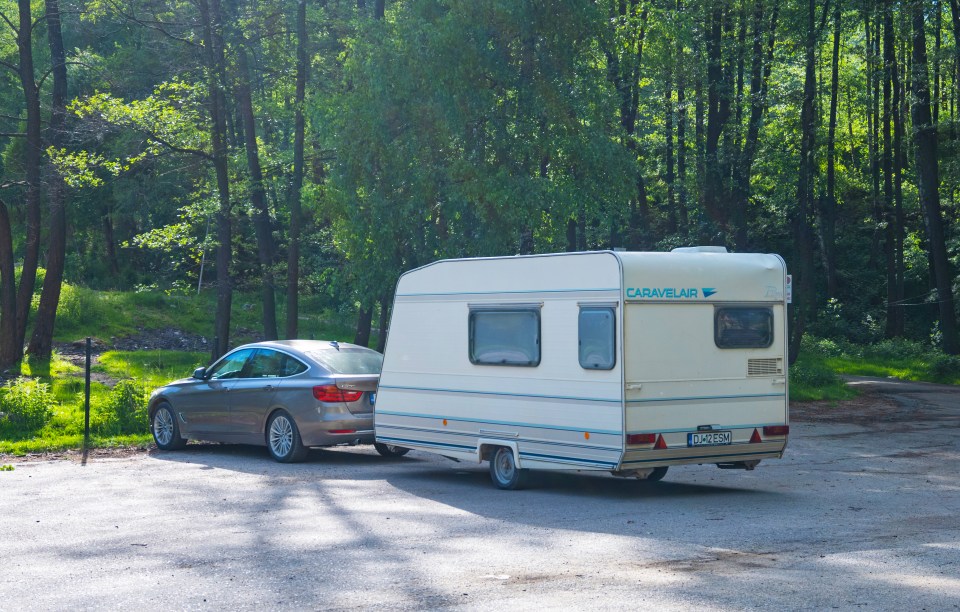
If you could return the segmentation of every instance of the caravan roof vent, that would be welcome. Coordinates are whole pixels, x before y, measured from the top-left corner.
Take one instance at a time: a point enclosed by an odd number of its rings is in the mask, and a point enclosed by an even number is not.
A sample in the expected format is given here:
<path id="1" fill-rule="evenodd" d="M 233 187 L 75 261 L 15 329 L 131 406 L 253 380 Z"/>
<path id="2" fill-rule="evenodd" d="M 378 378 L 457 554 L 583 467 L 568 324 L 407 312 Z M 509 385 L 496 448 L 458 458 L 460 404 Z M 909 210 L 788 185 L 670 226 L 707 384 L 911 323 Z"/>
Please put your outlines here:
<path id="1" fill-rule="evenodd" d="M 679 253 L 728 253 L 726 247 L 722 246 L 694 246 L 690 247 L 679 247 L 675 248 L 670 252 Z"/>

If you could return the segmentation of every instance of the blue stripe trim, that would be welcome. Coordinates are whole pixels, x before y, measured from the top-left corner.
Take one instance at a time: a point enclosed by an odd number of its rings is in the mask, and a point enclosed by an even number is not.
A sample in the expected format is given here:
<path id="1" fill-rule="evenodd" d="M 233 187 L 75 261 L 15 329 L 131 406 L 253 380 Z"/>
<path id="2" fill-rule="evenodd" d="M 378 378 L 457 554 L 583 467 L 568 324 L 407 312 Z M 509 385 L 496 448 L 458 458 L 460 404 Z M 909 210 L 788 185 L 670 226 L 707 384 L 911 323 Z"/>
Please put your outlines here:
<path id="1" fill-rule="evenodd" d="M 724 425 L 720 425 L 720 428 L 724 430 L 743 429 L 758 428 L 771 425 L 784 425 L 784 422 L 770 422 L 772 423 L 752 424 Z M 640 433 L 678 433 L 682 432 L 697 433 L 697 429 L 688 428 L 670 429 L 643 430 L 629 431 L 628 435 Z"/>
<path id="2" fill-rule="evenodd" d="M 477 447 L 450 444 L 429 442 L 418 440 L 381 436 L 377 436 L 377 441 L 395 443 L 399 445 L 408 444 L 412 445 L 454 449 L 471 452 L 475 452 Z"/>
<path id="3" fill-rule="evenodd" d="M 739 452 L 726 455 L 679 456 L 663 457 L 655 459 L 648 459 L 624 461 L 622 465 L 642 464 L 644 463 L 694 459 L 730 459 L 742 456 L 771 455 L 777 455 L 783 451 L 762 451 L 760 452 Z M 668 449 L 671 450 L 679 450 L 677 449 Z"/>
<path id="4" fill-rule="evenodd" d="M 380 428 L 381 430 L 386 429 L 391 430 L 395 429 L 405 431 L 438 434 L 449 436 L 465 437 L 475 439 L 483 438 L 543 445 L 583 449 L 595 451 L 604 451 L 621 453 L 623 449 L 620 445 L 615 446 L 603 445 L 588 445 L 529 438 L 516 438 L 493 435 L 475 433 L 451 431 L 439 429 L 433 429 L 391 425 L 385 425 Z"/>
<path id="5" fill-rule="evenodd" d="M 778 393 L 776 394 L 752 394 L 734 395 L 712 396 L 673 397 L 669 398 L 660 398 L 636 399 L 626 400 L 627 403 L 649 403 L 660 402 L 683 401 L 699 401 L 706 400 L 729 399 L 760 398 L 786 397 L 786 393 Z"/>
<path id="6" fill-rule="evenodd" d="M 437 292 L 415 293 L 398 293 L 396 297 L 446 296 L 465 295 L 492 295 L 515 294 L 565 293 L 588 292 L 612 292 L 617 291 L 619 296 L 620 289 L 618 286 L 613 288 L 585 288 L 526 290 L 482 291 L 484 292 Z"/>
<path id="7" fill-rule="evenodd" d="M 537 460 L 542 460 L 569 463 L 574 463 L 599 466 L 607 468 L 616 468 L 617 462 L 611 462 L 567 457 L 525 452 L 520 452 L 520 457 Z"/>
<path id="8" fill-rule="evenodd" d="M 501 425 L 563 431 L 567 431 L 588 432 L 592 434 L 597 434 L 622 435 L 622 432 L 618 430 L 600 430 L 587 427 L 576 427 L 554 426 L 505 421 L 500 421 L 473 419 L 454 417 L 435 415 L 429 415 L 389 411 L 385 411 L 377 409 L 375 413 L 383 415 L 421 418 L 439 420 L 446 419 L 450 421 L 465 422 L 495 425 Z M 384 426 L 394 426 L 388 424 Z"/>
<path id="9" fill-rule="evenodd" d="M 609 462 L 532 453 L 521 452 L 519 457 L 535 460 L 549 461 L 598 466 L 610 469 L 616 468 L 617 464 Z M 475 452 L 477 448 L 465 446 L 434 442 L 429 442 L 390 437 L 378 436 L 376 440 L 385 442 L 394 443 L 400 445 L 407 444 L 415 446 L 422 446 L 436 448 L 446 448 L 461 451 Z"/>
<path id="10" fill-rule="evenodd" d="M 502 392 L 433 388 L 414 387 L 393 385 L 384 385 L 380 384 L 379 389 L 390 389 L 408 391 L 420 391 L 438 393 L 443 393 L 498 396 L 509 397 L 518 397 L 574 401 L 621 404 L 620 398 L 614 399 L 593 398 L 570 396 L 561 396 L 534 394 L 512 393 Z"/>

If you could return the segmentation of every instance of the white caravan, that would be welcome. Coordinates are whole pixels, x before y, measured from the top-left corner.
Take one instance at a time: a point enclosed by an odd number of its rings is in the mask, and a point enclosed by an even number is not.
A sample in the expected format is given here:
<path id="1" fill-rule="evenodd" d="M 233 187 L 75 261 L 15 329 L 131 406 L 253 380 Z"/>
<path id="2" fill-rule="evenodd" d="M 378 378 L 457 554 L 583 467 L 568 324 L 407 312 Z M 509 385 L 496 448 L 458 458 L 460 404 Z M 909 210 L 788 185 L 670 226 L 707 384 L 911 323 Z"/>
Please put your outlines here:
<path id="1" fill-rule="evenodd" d="M 506 489 L 520 488 L 528 469 L 609 471 L 616 475 L 659 481 L 670 465 L 713 463 L 722 468 L 753 469 L 762 459 L 782 457 L 788 438 L 786 303 L 789 289 L 785 263 L 779 255 L 727 253 L 722 247 L 690 247 L 667 253 L 633 252 L 595 252 L 437 261 L 404 274 L 398 283 L 375 409 L 376 440 L 399 451 L 417 449 L 464 461 L 489 461 L 493 484 Z"/>

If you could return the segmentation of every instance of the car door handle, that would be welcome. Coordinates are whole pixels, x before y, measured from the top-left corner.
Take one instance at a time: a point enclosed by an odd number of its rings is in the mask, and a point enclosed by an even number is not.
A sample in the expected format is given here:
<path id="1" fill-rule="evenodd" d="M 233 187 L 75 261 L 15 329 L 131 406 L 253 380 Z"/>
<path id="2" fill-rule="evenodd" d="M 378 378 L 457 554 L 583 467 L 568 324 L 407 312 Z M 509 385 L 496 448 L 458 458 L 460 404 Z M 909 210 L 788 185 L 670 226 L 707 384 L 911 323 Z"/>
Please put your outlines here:
<path id="1" fill-rule="evenodd" d="M 274 388 L 273 385 L 267 385 L 263 387 L 263 390 L 266 391 L 272 390 Z"/>

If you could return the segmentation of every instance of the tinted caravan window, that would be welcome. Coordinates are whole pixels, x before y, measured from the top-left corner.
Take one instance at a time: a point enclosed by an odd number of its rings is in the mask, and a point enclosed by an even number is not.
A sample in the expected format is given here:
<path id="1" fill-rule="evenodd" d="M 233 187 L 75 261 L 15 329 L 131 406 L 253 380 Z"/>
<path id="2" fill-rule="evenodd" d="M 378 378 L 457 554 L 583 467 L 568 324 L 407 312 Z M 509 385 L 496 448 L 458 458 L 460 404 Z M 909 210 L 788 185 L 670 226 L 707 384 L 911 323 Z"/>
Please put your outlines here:
<path id="1" fill-rule="evenodd" d="M 535 366 L 540 363 L 540 312 L 538 308 L 513 309 L 472 309 L 469 316 L 469 356 L 472 363 L 484 365 Z"/>
<path id="2" fill-rule="evenodd" d="M 715 345 L 720 348 L 767 348 L 773 343 L 773 316 L 772 309 L 760 307 L 722 307 L 715 310 Z"/>
<path id="3" fill-rule="evenodd" d="M 613 307 L 581 307 L 578 322 L 579 362 L 583 368 L 608 370 L 613 368 L 615 364 L 615 319 Z"/>

